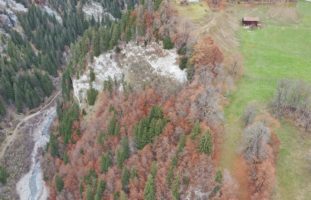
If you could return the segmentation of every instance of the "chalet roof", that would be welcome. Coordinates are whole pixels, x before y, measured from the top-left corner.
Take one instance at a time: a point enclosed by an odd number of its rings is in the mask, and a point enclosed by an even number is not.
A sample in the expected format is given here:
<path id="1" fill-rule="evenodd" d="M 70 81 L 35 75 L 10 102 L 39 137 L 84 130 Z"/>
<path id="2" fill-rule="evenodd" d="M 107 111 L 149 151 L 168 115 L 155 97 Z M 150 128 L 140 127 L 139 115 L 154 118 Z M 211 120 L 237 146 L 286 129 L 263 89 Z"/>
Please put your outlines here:
<path id="1" fill-rule="evenodd" d="M 255 21 L 259 22 L 260 21 L 259 17 L 253 17 L 245 16 L 247 17 L 243 17 L 243 21 Z"/>

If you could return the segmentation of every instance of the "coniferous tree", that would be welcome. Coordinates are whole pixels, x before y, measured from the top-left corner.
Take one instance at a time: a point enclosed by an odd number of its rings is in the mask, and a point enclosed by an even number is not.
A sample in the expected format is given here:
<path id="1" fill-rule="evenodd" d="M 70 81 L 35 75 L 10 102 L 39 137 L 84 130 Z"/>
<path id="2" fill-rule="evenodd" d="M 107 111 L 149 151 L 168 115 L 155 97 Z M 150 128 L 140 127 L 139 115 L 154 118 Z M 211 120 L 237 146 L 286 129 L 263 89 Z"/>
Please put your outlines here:
<path id="1" fill-rule="evenodd" d="M 144 192 L 144 200 L 156 200 L 156 192 L 154 179 L 152 175 L 149 175 L 147 179 L 147 181 L 145 185 Z"/>
<path id="2" fill-rule="evenodd" d="M 213 149 L 212 149 L 213 147 L 212 138 L 209 132 L 206 132 L 201 138 L 199 146 L 199 150 L 202 154 L 203 153 L 210 155 L 211 154 Z"/>

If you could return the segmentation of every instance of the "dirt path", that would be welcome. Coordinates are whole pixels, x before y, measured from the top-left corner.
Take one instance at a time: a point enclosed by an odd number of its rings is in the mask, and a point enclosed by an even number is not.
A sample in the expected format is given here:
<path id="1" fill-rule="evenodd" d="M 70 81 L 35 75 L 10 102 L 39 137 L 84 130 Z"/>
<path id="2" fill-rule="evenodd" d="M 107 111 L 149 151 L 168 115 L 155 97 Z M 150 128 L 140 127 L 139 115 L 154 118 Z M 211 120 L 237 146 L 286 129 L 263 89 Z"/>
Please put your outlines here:
<path id="1" fill-rule="evenodd" d="M 11 143 L 15 140 L 18 134 L 18 132 L 21 126 L 29 120 L 38 115 L 42 113 L 43 109 L 44 110 L 51 105 L 60 94 L 60 91 L 58 91 L 47 103 L 36 112 L 25 117 L 17 124 L 12 134 L 7 136 L 1 147 L 0 152 L 0 159 L 2 159 L 4 155 L 6 150 Z"/>

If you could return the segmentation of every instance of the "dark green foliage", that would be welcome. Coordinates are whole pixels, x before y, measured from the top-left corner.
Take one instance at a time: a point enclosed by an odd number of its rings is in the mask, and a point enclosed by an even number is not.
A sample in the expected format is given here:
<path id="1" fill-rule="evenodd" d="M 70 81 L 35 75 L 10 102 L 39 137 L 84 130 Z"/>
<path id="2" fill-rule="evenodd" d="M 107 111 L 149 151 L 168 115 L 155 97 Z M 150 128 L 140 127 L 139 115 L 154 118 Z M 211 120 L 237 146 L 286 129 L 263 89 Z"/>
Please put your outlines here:
<path id="1" fill-rule="evenodd" d="M 198 121 L 196 121 L 192 129 L 191 134 L 191 139 L 194 140 L 198 134 L 199 135 L 201 133 L 200 122 Z"/>
<path id="2" fill-rule="evenodd" d="M 160 107 L 156 106 L 153 106 L 148 116 L 139 121 L 134 128 L 134 132 L 136 145 L 138 149 L 143 149 L 144 146 L 149 143 L 152 143 L 154 138 L 162 133 L 163 130 L 167 122 L 167 121 L 164 117 L 163 113 Z"/>
<path id="3" fill-rule="evenodd" d="M 125 167 L 124 167 L 122 171 L 121 184 L 122 182 L 122 189 L 126 192 L 128 192 L 128 188 L 129 190 L 128 186 L 130 179 L 131 175 L 129 170 Z"/>
<path id="4" fill-rule="evenodd" d="M 55 180 L 56 188 L 57 192 L 61 192 L 62 191 L 64 186 L 64 182 L 61 176 L 57 175 L 56 174 Z"/>
<path id="5" fill-rule="evenodd" d="M 65 100 L 69 100 L 70 98 L 70 93 L 73 87 L 72 84 L 71 74 L 70 72 L 71 68 L 69 67 L 67 67 L 67 68 L 64 72 L 62 76 L 62 95 Z"/>
<path id="6" fill-rule="evenodd" d="M 165 36 L 167 37 L 164 37 L 163 42 L 163 48 L 166 49 L 170 49 L 174 48 L 174 46 L 173 42 L 172 42 L 170 37 L 169 36 Z"/>
<path id="7" fill-rule="evenodd" d="M 51 134 L 50 139 L 49 146 L 51 154 L 53 157 L 58 157 L 59 155 L 58 146 L 58 142 L 56 136 L 53 134 Z"/>
<path id="8" fill-rule="evenodd" d="M 26 13 L 18 15 L 18 19 L 24 31 L 23 37 L 16 30 L 5 30 L 9 33 L 10 37 L 5 39 L 4 44 L 8 48 L 5 48 L 3 53 L 0 57 L 0 98 L 3 104 L 14 104 L 18 112 L 23 112 L 25 108 L 34 108 L 38 106 L 42 103 L 45 97 L 50 96 L 54 88 L 49 75 L 53 76 L 57 76 L 59 67 L 64 63 L 63 56 L 63 52 L 68 45 L 72 42 L 88 28 L 88 23 L 84 18 L 82 12 L 78 12 L 75 7 L 63 9 L 59 10 L 62 16 L 63 23 L 59 23 L 53 15 L 50 15 L 34 4 L 30 6 L 25 0 L 18 0 L 28 5 L 29 9 Z M 63 92 L 69 93 L 64 87 Z M 38 50 L 35 53 L 34 49 Z"/>
<path id="9" fill-rule="evenodd" d="M 115 113 L 109 122 L 108 127 L 108 134 L 113 135 L 118 135 L 120 131 L 120 125 L 117 119 L 117 117 Z"/>
<path id="10" fill-rule="evenodd" d="M 186 45 L 184 45 L 178 49 L 177 53 L 180 55 L 185 55 L 187 53 L 187 49 Z"/>
<path id="11" fill-rule="evenodd" d="M 188 60 L 188 58 L 186 57 L 182 57 L 180 60 L 179 67 L 182 71 L 183 70 L 187 68 Z"/>
<path id="12" fill-rule="evenodd" d="M 144 200 L 156 200 L 156 190 L 155 186 L 154 177 L 150 174 L 148 177 L 147 181 L 145 185 L 144 192 Z"/>
<path id="13" fill-rule="evenodd" d="M 64 110 L 63 111 L 60 115 L 59 118 L 60 121 L 59 130 L 64 139 L 65 144 L 67 144 L 71 139 L 71 134 L 73 122 L 79 119 L 79 109 L 78 105 L 74 103 L 75 104 L 70 105 L 68 109 Z"/>
<path id="14" fill-rule="evenodd" d="M 212 153 L 213 147 L 212 138 L 209 132 L 206 132 L 201 138 L 199 146 L 199 150 L 202 154 L 203 153 L 210 155 Z"/>
<path id="15" fill-rule="evenodd" d="M 8 174 L 6 169 L 4 167 L 0 166 L 0 183 L 5 184 L 6 184 L 7 180 L 7 179 L 9 176 L 9 174 Z"/>
<path id="16" fill-rule="evenodd" d="M 96 29 L 93 34 L 93 45 L 92 43 L 93 48 L 94 56 L 97 57 L 99 56 L 101 52 L 100 45 L 101 44 L 100 41 L 100 36 L 98 31 Z"/>
<path id="17" fill-rule="evenodd" d="M 89 73 L 90 79 L 90 81 L 91 83 L 95 81 L 96 76 L 94 72 L 93 68 L 90 69 L 90 75 Z"/>
<path id="18" fill-rule="evenodd" d="M 2 70 L 0 65 L 0 83 L 1 81 L 0 90 L 0 94 L 3 98 L 6 103 L 13 103 L 17 108 L 18 112 L 22 112 L 25 107 L 32 109 L 36 107 L 43 101 L 45 97 L 50 96 L 54 88 L 51 80 L 48 75 L 43 73 L 36 70 L 31 72 L 27 72 L 19 73 L 12 71 L 4 69 Z M 2 116 L 5 112 L 5 110 L 2 110 Z M 4 102 L 2 102 L 4 109 Z M 1 107 L 0 109 L 0 116 L 1 114 Z"/>
<path id="19" fill-rule="evenodd" d="M 100 200 L 102 199 L 102 195 L 104 191 L 106 186 L 106 182 L 102 180 L 101 179 L 97 185 L 95 196 L 94 200 Z"/>
<path id="20" fill-rule="evenodd" d="M 63 160 L 65 165 L 67 165 L 69 162 L 69 158 L 66 152 L 63 154 Z"/>
<path id="21" fill-rule="evenodd" d="M 111 165 L 112 165 L 112 162 L 111 155 L 108 153 L 104 154 L 101 156 L 101 165 L 100 163 L 101 168 L 100 168 L 102 173 L 106 173 Z"/>
<path id="22" fill-rule="evenodd" d="M 1 118 L 1 117 L 5 115 L 6 114 L 6 110 L 4 105 L 0 99 L 0 120 Z"/>
<path id="23" fill-rule="evenodd" d="M 124 161 L 129 158 L 130 154 L 130 150 L 128 141 L 128 137 L 126 136 L 127 137 L 123 137 L 121 141 L 121 145 L 117 151 L 116 155 L 117 159 L 116 157 L 117 166 L 120 168 L 124 167 L 123 166 Z"/>
<path id="24" fill-rule="evenodd" d="M 87 90 L 87 100 L 89 105 L 94 105 L 98 94 L 98 91 L 93 88 L 89 88 L 91 89 Z"/>
<path id="25" fill-rule="evenodd" d="M 223 179 L 222 172 L 219 170 L 217 170 L 215 177 L 215 181 L 220 184 L 221 184 Z"/>

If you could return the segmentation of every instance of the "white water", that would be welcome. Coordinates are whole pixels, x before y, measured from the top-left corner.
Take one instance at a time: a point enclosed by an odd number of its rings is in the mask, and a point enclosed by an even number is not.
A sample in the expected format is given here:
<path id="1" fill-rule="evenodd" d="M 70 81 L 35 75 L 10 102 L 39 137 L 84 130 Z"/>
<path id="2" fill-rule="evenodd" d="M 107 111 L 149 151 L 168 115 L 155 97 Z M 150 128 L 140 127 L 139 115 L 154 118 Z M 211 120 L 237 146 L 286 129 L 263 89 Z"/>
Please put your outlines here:
<path id="1" fill-rule="evenodd" d="M 43 111 L 42 110 L 43 114 L 39 117 L 43 118 L 39 122 L 39 123 L 34 125 L 35 127 L 33 130 L 33 138 L 35 143 L 33 151 L 31 155 L 31 167 L 29 172 L 23 176 L 17 184 L 16 188 L 19 196 L 21 200 L 46 200 L 48 197 L 48 190 L 43 179 L 43 175 L 40 162 L 39 149 L 45 147 L 49 140 L 49 129 L 52 123 L 56 116 L 56 108 L 55 106 Z"/>

